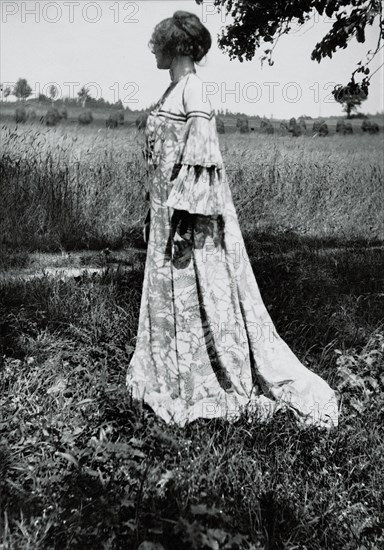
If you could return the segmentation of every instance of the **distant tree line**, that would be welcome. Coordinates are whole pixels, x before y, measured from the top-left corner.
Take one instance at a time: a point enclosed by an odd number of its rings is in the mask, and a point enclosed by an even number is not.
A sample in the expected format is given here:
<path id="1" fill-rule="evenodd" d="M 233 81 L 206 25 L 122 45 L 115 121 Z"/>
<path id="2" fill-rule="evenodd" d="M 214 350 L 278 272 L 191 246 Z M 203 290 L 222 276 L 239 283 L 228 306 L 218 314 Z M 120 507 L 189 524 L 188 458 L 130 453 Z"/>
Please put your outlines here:
<path id="1" fill-rule="evenodd" d="M 49 104 L 47 112 L 39 119 L 41 123 L 50 126 L 56 126 L 59 122 L 68 118 L 68 112 L 67 107 L 76 107 L 81 104 L 81 112 L 78 116 L 78 123 L 82 125 L 91 124 L 93 120 L 92 107 L 104 107 L 116 112 L 110 113 L 105 123 L 107 128 L 116 128 L 124 125 L 124 107 L 121 99 L 114 103 L 110 103 L 103 98 L 95 99 L 91 97 L 89 89 L 83 86 L 77 94 L 77 98 L 65 98 L 58 100 L 58 88 L 52 84 L 48 90 L 49 96 L 40 93 L 36 101 Z M 15 113 L 15 123 L 34 122 L 37 118 L 36 112 L 30 108 L 31 104 L 26 105 L 26 100 L 33 92 L 26 79 L 20 78 L 11 91 L 9 87 L 1 90 L 5 99 L 12 93 L 17 99 L 23 102 L 17 106 Z M 216 120 L 216 126 L 218 133 L 225 134 L 225 128 L 224 117 L 236 117 L 236 131 L 242 134 L 254 131 L 255 127 L 249 127 L 248 117 L 242 113 L 232 113 L 228 110 L 218 109 Z M 285 131 L 296 137 L 306 133 L 307 129 L 305 119 L 310 117 L 301 116 L 296 120 L 293 116 L 288 122 L 280 122 L 280 129 Z M 348 118 L 368 118 L 360 112 L 352 116 L 351 112 L 366 98 L 343 94 L 336 100 L 342 103 Z M 138 113 L 135 123 L 138 130 L 143 130 L 146 125 L 148 113 L 154 106 L 154 104 L 147 109 L 136 111 L 129 111 Z M 325 136 L 329 133 L 328 126 L 324 120 L 314 121 L 312 130 L 316 135 Z M 271 121 L 257 116 L 255 120 L 260 121 L 259 131 L 266 134 L 273 134 L 275 130 Z M 353 134 L 353 129 L 350 123 L 338 120 L 336 132 L 342 135 Z M 365 119 L 361 127 L 364 133 L 374 134 L 379 132 L 378 124 Z"/>
<path id="2" fill-rule="evenodd" d="M 58 89 L 54 84 L 49 87 L 48 95 L 40 93 L 37 98 L 34 98 L 29 101 L 36 101 L 42 103 L 46 103 L 64 105 L 71 107 L 78 106 L 80 103 L 82 107 L 95 108 L 104 107 L 121 110 L 122 109 L 130 111 L 129 107 L 125 107 L 120 99 L 115 102 L 110 102 L 101 97 L 97 99 L 93 98 L 90 94 L 89 88 L 83 86 L 79 91 L 76 98 L 64 97 L 61 99 L 57 99 L 58 95 Z M 7 102 L 8 97 L 11 95 L 15 96 L 18 101 L 26 101 L 32 94 L 32 89 L 25 78 L 19 78 L 13 88 L 0 84 L 0 91 Z"/>

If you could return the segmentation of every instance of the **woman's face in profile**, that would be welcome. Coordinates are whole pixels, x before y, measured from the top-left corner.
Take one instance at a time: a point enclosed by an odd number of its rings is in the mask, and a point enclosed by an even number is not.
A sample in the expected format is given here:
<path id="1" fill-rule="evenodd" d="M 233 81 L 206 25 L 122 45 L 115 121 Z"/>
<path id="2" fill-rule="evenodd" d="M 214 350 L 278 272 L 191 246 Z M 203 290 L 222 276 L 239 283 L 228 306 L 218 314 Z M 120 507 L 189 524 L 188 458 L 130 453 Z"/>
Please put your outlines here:
<path id="1" fill-rule="evenodd" d="M 159 48 L 156 48 L 154 52 L 156 59 L 157 64 L 157 68 L 162 69 L 168 69 L 171 67 L 171 63 L 172 61 L 171 57 L 162 52 Z"/>

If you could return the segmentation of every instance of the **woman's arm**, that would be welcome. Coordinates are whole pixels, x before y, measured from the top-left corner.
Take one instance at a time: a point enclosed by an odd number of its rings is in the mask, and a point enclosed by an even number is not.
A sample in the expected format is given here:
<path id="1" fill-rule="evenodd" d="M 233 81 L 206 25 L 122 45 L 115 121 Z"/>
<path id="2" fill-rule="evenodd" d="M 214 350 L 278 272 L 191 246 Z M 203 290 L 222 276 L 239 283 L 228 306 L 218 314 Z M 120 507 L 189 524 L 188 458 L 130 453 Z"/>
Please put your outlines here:
<path id="1" fill-rule="evenodd" d="M 212 215 L 220 215 L 223 209 L 221 180 L 223 164 L 216 127 L 215 116 L 208 98 L 204 98 L 203 84 L 197 76 L 191 75 L 187 80 L 183 96 L 183 105 L 187 120 L 184 135 L 184 142 L 176 161 L 170 179 L 174 183 L 166 204 L 177 210 L 184 210 L 191 214 Z"/>

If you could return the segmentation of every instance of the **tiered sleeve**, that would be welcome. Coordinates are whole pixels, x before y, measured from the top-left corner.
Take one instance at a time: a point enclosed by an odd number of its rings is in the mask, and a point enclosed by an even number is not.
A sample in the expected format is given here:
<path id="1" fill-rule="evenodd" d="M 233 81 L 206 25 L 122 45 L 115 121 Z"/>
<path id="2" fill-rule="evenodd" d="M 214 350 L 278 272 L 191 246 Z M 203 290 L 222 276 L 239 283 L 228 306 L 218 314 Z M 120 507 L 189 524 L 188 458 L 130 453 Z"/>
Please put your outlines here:
<path id="1" fill-rule="evenodd" d="M 176 162 L 173 177 L 173 185 L 167 201 L 167 205 L 177 210 L 183 210 L 192 214 L 211 215 L 218 215 L 223 213 L 222 187 L 222 172 L 223 162 L 220 150 L 215 118 L 209 99 L 204 97 L 203 82 L 195 75 L 190 75 L 187 79 L 183 95 L 183 104 L 187 118 L 184 135 L 183 144 Z"/>

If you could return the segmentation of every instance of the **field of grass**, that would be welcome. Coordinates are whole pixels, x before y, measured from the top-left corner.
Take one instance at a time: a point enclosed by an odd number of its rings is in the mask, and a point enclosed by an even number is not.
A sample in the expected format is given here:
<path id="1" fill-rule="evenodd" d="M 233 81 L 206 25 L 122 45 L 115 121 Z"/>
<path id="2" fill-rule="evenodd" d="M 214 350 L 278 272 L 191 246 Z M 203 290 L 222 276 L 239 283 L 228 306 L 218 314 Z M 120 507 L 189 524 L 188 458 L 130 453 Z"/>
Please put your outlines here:
<path id="1" fill-rule="evenodd" d="M 73 265 L 100 265 L 101 272 L 73 277 L 0 278 L 0 550 L 124 550 L 199 549 L 228 550 L 380 550 L 384 544 L 384 270 L 383 161 L 380 136 L 289 139 L 267 136 L 219 136 L 241 224 L 257 281 L 276 328 L 303 363 L 326 379 L 338 392 L 341 408 L 340 427 L 329 432 L 313 428 L 299 429 L 290 415 L 282 413 L 266 424 L 245 416 L 234 424 L 221 420 L 199 420 L 184 428 L 168 426 L 131 400 L 125 388 L 126 370 L 135 345 L 145 254 L 129 247 L 141 246 L 140 231 L 145 209 L 142 190 L 145 172 L 140 153 L 140 136 L 135 132 L 86 129 L 41 129 L 2 127 L 0 228 L 2 273 L 52 264 L 42 252 L 63 251 L 63 265 L 68 263 L 68 250 L 111 248 L 110 254 L 80 251 Z"/>
<path id="2" fill-rule="evenodd" d="M 144 137 L 135 130 L 117 130 L 71 127 L 44 129 L 29 125 L 15 127 L 3 125 L 0 136 L 1 157 L 0 247 L 54 250 L 73 248 L 118 247 L 138 241 L 145 208 L 144 194 L 145 168 L 139 148 Z M 247 234 L 256 231 L 278 232 L 289 231 L 315 238 L 376 241 L 384 239 L 382 208 L 384 198 L 382 136 L 333 136 L 329 138 L 298 138 L 256 135 L 224 135 L 220 136 L 223 155 L 242 227 Z"/>

